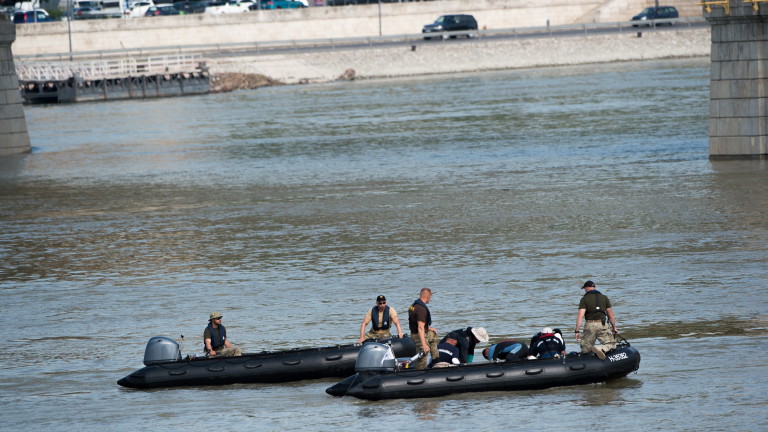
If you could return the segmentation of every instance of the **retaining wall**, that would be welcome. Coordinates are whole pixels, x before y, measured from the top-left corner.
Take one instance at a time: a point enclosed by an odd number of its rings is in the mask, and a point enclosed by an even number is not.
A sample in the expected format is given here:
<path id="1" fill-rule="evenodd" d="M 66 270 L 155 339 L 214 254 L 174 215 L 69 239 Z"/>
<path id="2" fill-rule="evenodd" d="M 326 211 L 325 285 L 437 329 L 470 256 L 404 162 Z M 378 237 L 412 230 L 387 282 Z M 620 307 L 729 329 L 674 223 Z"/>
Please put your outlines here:
<path id="1" fill-rule="evenodd" d="M 647 0 L 445 0 L 422 2 L 387 3 L 368 5 L 329 7 L 312 7 L 304 9 L 252 11 L 240 14 L 218 15 L 202 14 L 130 19 L 94 20 L 19 25 L 14 51 L 17 55 L 32 55 L 70 52 L 69 35 L 71 29 L 72 52 L 130 49 L 162 46 L 318 39 L 370 36 L 386 35 L 419 34 L 423 25 L 431 22 L 440 15 L 450 13 L 468 13 L 476 16 L 480 28 L 491 29 L 534 27 L 591 22 L 609 22 L 628 21 L 632 15 L 653 2 Z M 682 16 L 701 16 L 701 8 L 692 0 L 673 0 L 664 4 L 678 4 Z"/>

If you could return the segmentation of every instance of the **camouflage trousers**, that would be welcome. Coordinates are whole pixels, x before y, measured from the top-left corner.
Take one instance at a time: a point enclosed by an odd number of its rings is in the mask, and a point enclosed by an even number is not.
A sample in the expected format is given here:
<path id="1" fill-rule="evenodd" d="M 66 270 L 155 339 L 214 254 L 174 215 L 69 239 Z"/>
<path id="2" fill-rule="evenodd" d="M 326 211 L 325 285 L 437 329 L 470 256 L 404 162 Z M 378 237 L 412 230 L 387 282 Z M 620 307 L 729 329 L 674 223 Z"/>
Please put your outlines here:
<path id="1" fill-rule="evenodd" d="M 223 347 L 221 348 L 213 351 L 217 352 L 215 357 L 226 356 L 242 356 L 242 350 L 239 348 L 234 347 L 230 348 Z"/>
<path id="2" fill-rule="evenodd" d="M 425 333 L 425 338 L 428 345 L 430 349 L 430 354 L 433 359 L 437 359 L 439 355 L 437 347 L 438 340 L 436 332 L 427 330 Z M 415 368 L 420 370 L 427 369 L 428 361 L 426 354 L 416 361 Z M 418 333 L 411 335 L 411 338 L 415 345 L 417 349 L 417 351 L 421 351 L 422 344 L 420 339 Z"/>
<path id="3" fill-rule="evenodd" d="M 608 351 L 616 347 L 616 345 L 613 333 L 610 324 L 603 324 L 598 321 L 587 321 L 581 334 L 580 342 L 581 352 L 586 353 L 590 352 L 596 341 L 599 340 L 602 344 L 604 348 L 604 351 Z"/>
<path id="4" fill-rule="evenodd" d="M 366 339 L 385 339 L 390 338 L 392 337 L 389 331 L 387 330 L 372 330 L 368 332 L 364 335 L 365 340 Z"/>

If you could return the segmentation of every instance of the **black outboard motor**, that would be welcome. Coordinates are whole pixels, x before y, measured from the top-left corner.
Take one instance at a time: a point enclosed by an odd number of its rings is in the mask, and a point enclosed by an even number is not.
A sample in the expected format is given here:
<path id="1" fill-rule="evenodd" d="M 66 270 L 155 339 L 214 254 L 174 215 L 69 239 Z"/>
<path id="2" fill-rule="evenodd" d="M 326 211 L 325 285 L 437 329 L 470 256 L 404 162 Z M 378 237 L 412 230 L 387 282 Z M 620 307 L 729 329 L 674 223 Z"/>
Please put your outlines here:
<path id="1" fill-rule="evenodd" d="M 172 339 L 167 337 L 161 337 L 157 336 L 151 338 L 147 344 L 144 357 L 144 365 L 149 366 L 155 364 L 181 361 L 181 351 L 178 343 Z"/>
<path id="2" fill-rule="evenodd" d="M 363 344 L 359 352 L 355 365 L 355 372 L 366 372 L 395 371 L 396 358 L 390 345 L 376 342 L 369 342 Z"/>

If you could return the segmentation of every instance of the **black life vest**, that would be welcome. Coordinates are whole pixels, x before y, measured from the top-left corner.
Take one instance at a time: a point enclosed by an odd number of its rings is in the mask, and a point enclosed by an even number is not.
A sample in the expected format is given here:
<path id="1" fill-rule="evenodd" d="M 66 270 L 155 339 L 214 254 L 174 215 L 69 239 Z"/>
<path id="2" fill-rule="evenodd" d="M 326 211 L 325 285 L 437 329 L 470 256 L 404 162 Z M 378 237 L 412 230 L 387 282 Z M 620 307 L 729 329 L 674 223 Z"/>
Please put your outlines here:
<path id="1" fill-rule="evenodd" d="M 390 320 L 390 311 L 389 306 L 385 306 L 383 313 L 382 321 L 383 322 L 379 323 L 378 311 L 378 307 L 374 306 L 371 311 L 371 315 L 372 327 L 373 330 L 387 330 L 391 327 Z"/>
<path id="2" fill-rule="evenodd" d="M 592 290 L 585 293 L 584 295 L 586 307 L 585 315 L 585 319 L 592 320 L 603 320 L 604 324 L 608 313 L 604 310 L 603 306 L 606 302 L 602 301 L 604 296 L 598 290 Z M 594 294 L 596 295 L 589 295 Z"/>
<path id="3" fill-rule="evenodd" d="M 220 325 L 218 329 L 214 329 L 209 322 L 207 328 L 210 332 L 211 338 L 211 346 L 214 351 L 219 347 L 224 346 L 224 342 L 226 339 L 226 330 L 224 326 Z M 207 349 L 204 345 L 204 350 L 208 350 Z"/>
<path id="4" fill-rule="evenodd" d="M 427 313 L 427 320 L 425 324 L 427 327 L 432 325 L 431 316 L 431 314 L 426 304 L 420 299 L 420 298 L 415 301 L 411 307 L 412 308 L 414 308 L 416 304 L 417 305 L 424 307 Z"/>
<path id="5" fill-rule="evenodd" d="M 535 343 L 532 347 L 532 351 L 536 354 L 538 354 L 540 358 L 552 358 L 556 354 L 560 354 L 565 348 L 563 343 L 556 337 L 554 333 L 545 333 L 543 334 L 539 334 Z"/>

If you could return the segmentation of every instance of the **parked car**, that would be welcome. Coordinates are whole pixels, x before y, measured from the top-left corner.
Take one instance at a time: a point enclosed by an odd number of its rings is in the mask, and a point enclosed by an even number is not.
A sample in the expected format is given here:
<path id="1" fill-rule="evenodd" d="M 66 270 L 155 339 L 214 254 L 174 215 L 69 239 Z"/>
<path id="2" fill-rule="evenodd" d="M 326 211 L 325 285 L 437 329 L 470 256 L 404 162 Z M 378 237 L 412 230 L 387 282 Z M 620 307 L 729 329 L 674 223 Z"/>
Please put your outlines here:
<path id="1" fill-rule="evenodd" d="M 655 25 L 666 23 L 673 26 L 674 21 L 672 20 L 679 18 L 679 14 L 676 8 L 672 6 L 662 6 L 658 7 L 648 7 L 638 14 L 632 17 L 631 21 L 644 21 L 644 24 L 633 24 L 633 28 L 639 25 L 645 25 L 649 26 L 652 25 L 651 20 L 655 20 Z"/>
<path id="2" fill-rule="evenodd" d="M 214 2 L 211 2 L 206 8 L 204 13 L 211 14 L 218 14 L 241 13 L 249 11 L 248 7 L 253 4 L 251 3 L 241 4 L 240 2 L 232 1 L 218 1 Z"/>
<path id="3" fill-rule="evenodd" d="M 145 11 L 145 16 L 154 16 L 177 15 L 181 15 L 186 14 L 182 11 L 180 11 L 173 6 L 175 5 L 167 4 L 161 4 L 163 5 L 158 5 L 148 8 L 146 12 Z"/>
<path id="4" fill-rule="evenodd" d="M 83 7 L 79 8 L 73 9 L 72 14 L 72 19 L 86 19 L 92 14 L 97 11 L 95 8 L 87 7 Z"/>
<path id="5" fill-rule="evenodd" d="M 444 15 L 439 17 L 434 23 L 425 25 L 422 30 L 423 34 L 442 32 L 461 31 L 478 30 L 477 20 L 471 15 L 460 14 L 458 15 Z M 466 37 L 472 37 L 472 33 L 467 33 Z M 442 35 L 443 39 L 447 38 L 449 35 Z M 424 39 L 430 39 L 432 38 L 424 35 Z M 450 35 L 451 38 L 456 38 L 456 35 Z"/>
<path id="6" fill-rule="evenodd" d="M 147 10 L 151 7 L 156 6 L 152 0 L 143 0 L 134 3 L 125 11 L 125 15 L 129 17 L 134 18 L 144 17 Z"/>
<path id="7" fill-rule="evenodd" d="M 50 22 L 55 21 L 48 13 L 48 12 L 42 9 L 37 9 L 30 11 L 17 11 L 13 13 L 12 21 L 16 24 L 28 23 L 43 22 Z"/>
<path id="8" fill-rule="evenodd" d="M 211 3 L 208 1 L 179 1 L 172 4 L 176 9 L 187 14 L 204 13 L 206 7 Z"/>
<path id="9" fill-rule="evenodd" d="M 307 7 L 304 3 L 300 1 L 290 0 L 258 0 L 257 2 L 250 6 L 250 10 L 267 9 L 284 9 L 303 8 Z"/>

